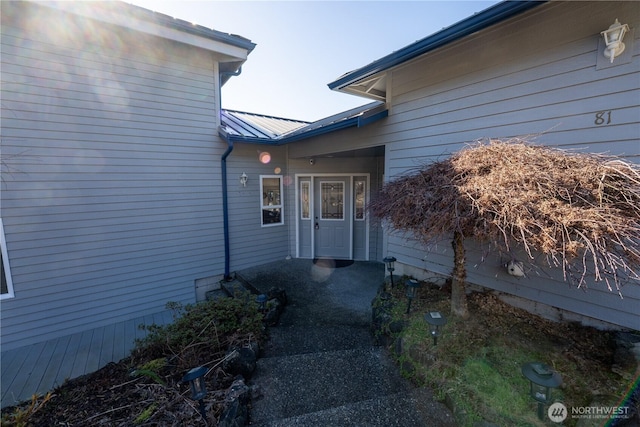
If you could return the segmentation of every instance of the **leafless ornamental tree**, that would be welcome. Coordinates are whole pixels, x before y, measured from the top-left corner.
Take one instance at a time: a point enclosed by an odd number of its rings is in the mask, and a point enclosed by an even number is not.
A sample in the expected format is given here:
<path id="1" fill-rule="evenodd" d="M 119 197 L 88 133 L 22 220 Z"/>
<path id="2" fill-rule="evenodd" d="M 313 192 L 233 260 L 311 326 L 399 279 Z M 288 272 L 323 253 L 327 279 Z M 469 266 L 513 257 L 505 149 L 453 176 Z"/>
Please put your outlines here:
<path id="1" fill-rule="evenodd" d="M 505 141 L 495 140 L 470 146 L 441 161 L 436 162 L 386 183 L 367 208 L 374 217 L 386 220 L 397 230 L 408 232 L 427 245 L 451 238 L 454 249 L 454 267 L 452 275 L 452 315 L 467 317 L 465 290 L 465 239 L 487 242 L 496 250 L 508 252 L 522 248 L 533 260 L 535 253 L 545 254 L 549 266 L 562 268 L 564 280 L 581 287 L 586 286 L 586 277 L 605 282 L 609 290 L 620 293 L 622 281 L 640 282 L 640 166 L 620 159 L 593 154 L 575 153 L 528 143 L 520 139 Z"/>

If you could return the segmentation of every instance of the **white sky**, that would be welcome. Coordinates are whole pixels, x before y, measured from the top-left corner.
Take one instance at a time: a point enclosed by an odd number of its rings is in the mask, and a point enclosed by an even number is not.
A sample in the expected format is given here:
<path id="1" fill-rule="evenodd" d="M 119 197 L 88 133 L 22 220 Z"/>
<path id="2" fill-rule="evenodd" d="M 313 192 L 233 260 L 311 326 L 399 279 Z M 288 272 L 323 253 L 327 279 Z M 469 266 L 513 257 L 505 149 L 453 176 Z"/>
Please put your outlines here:
<path id="1" fill-rule="evenodd" d="M 244 65 L 241 76 L 231 78 L 222 89 L 222 104 L 224 108 L 295 119 L 314 121 L 372 101 L 367 99 L 331 91 L 326 85 L 346 72 L 359 68 L 489 7 L 498 1 L 247 1 L 196 1 L 126 0 L 139 6 L 223 32 L 240 35 L 258 44 Z"/>

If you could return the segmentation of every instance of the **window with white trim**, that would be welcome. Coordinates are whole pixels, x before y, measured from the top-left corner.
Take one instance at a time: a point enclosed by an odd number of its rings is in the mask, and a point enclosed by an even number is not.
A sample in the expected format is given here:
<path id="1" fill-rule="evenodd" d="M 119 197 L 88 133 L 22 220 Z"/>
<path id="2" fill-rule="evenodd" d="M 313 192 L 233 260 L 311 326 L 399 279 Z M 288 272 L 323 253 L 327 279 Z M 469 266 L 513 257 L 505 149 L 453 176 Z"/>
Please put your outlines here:
<path id="1" fill-rule="evenodd" d="M 283 212 L 283 202 L 282 198 L 283 192 L 283 181 L 281 175 L 260 175 L 260 182 L 261 203 L 262 221 L 262 226 L 267 226 L 280 225 L 284 223 Z"/>
<path id="2" fill-rule="evenodd" d="M 0 264 L 1 269 L 0 273 L 1 277 L 0 291 L 0 299 L 14 298 L 14 293 L 9 261 L 7 253 L 7 249 L 2 218 L 0 218 L 0 255 L 1 253 Z"/>

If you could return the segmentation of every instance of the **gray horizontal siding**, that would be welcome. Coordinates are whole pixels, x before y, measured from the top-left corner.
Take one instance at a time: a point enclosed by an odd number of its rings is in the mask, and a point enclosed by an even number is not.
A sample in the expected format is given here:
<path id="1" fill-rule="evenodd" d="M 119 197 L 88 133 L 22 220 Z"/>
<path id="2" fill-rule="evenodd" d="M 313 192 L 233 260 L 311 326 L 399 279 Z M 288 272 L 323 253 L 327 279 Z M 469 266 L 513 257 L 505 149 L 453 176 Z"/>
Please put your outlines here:
<path id="1" fill-rule="evenodd" d="M 563 280 L 561 268 L 549 265 L 544 256 L 538 256 L 535 260 L 531 260 L 523 253 L 516 254 L 515 258 L 525 262 L 527 278 L 515 278 L 508 275 L 503 265 L 511 258 L 511 254 L 501 254 L 483 247 L 472 241 L 465 241 L 467 281 L 494 290 L 523 298 L 608 323 L 638 330 L 640 326 L 640 319 L 638 312 L 640 297 L 640 286 L 633 282 L 624 282 L 619 292 L 613 284 L 611 291 L 605 282 L 595 282 L 588 276 L 585 288 L 579 288 Z M 388 240 L 389 249 L 400 262 L 424 270 L 424 277 L 429 277 L 430 272 L 449 277 L 453 267 L 453 251 L 449 240 L 444 239 L 439 243 L 427 248 L 409 237 L 395 233 Z"/>
<path id="2" fill-rule="evenodd" d="M 2 39 L 2 128 L 3 182 L 1 206 L 16 297 L 2 301 L 2 340 L 3 350 L 160 311 L 168 301 L 195 302 L 194 280 L 223 273 L 220 158 L 227 145 L 217 137 L 217 66 L 211 53 L 131 33 L 103 24 L 95 29 L 114 44 L 98 44 L 96 39 L 60 38 L 44 24 L 22 34 L 18 17 L 26 14 L 35 5 L 3 4 Z M 47 8 L 51 22 L 64 23 L 65 16 Z M 13 7 L 26 9 L 18 16 L 10 13 Z"/>
<path id="3" fill-rule="evenodd" d="M 597 68 L 599 32 L 621 15 L 632 28 L 638 28 L 640 8 L 637 2 L 587 2 L 575 4 L 560 2 L 538 8 L 508 24 L 502 25 L 398 68 L 392 72 L 392 103 L 389 118 L 379 124 L 370 143 L 387 145 L 386 174 L 388 179 L 447 156 L 473 142 L 486 138 L 530 137 L 532 142 L 578 151 L 621 155 L 634 162 L 640 162 L 640 88 L 640 32 L 635 32 L 636 40 L 625 40 L 632 51 L 632 61 L 602 68 Z M 610 292 L 604 283 L 589 282 L 588 290 L 579 290 L 563 281 L 560 268 L 548 268 L 544 257 L 538 256 L 534 262 L 535 267 L 527 278 L 515 279 L 505 273 L 500 256 L 476 246 L 468 245 L 467 270 L 469 282 L 592 318 L 640 330 L 640 288 L 635 282 L 623 287 L 621 299 L 616 290 Z M 400 262 L 421 270 L 447 275 L 451 274 L 453 257 L 450 241 L 445 240 L 429 248 L 399 232 L 390 232 L 386 245 L 386 253 L 393 254 Z M 598 111 L 611 111 L 612 124 L 599 126 L 593 122 Z M 581 24 L 569 26 L 553 25 L 568 20 Z"/>
<path id="4" fill-rule="evenodd" d="M 287 185 L 283 186 L 284 192 L 283 201 L 285 212 L 284 225 L 278 225 L 262 227 L 261 223 L 262 219 L 260 185 L 260 175 L 280 175 L 284 178 L 289 175 L 286 158 L 286 148 L 282 147 L 236 144 L 227 161 L 229 209 L 230 250 L 231 254 L 230 265 L 230 270 L 234 271 L 283 259 L 289 255 L 288 246 L 288 230 L 290 218 L 286 216 L 287 209 L 292 206 L 293 200 L 287 191 Z M 258 154 L 263 151 L 268 151 L 271 155 L 271 162 L 267 164 L 259 163 Z M 248 176 L 247 186 L 243 187 L 239 180 L 240 176 L 244 171 Z M 275 168 L 280 168 L 280 172 L 276 173 Z"/>

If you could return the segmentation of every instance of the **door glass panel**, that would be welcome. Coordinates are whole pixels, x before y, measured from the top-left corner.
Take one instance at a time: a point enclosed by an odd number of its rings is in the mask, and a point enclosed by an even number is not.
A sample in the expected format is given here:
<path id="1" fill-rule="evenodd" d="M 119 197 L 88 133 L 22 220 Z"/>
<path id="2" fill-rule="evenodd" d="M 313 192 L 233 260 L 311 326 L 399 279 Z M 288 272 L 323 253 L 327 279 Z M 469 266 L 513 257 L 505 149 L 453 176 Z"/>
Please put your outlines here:
<path id="1" fill-rule="evenodd" d="M 301 219 L 310 219 L 310 181 L 302 181 L 301 184 L 300 194 L 301 200 L 300 199 L 301 207 Z"/>
<path id="2" fill-rule="evenodd" d="M 321 182 L 321 219 L 338 220 L 344 220 L 344 182 Z"/>
<path id="3" fill-rule="evenodd" d="M 355 220 L 364 220 L 365 200 L 365 180 L 356 180 L 354 184 L 355 205 L 355 209 L 354 216 Z"/>

